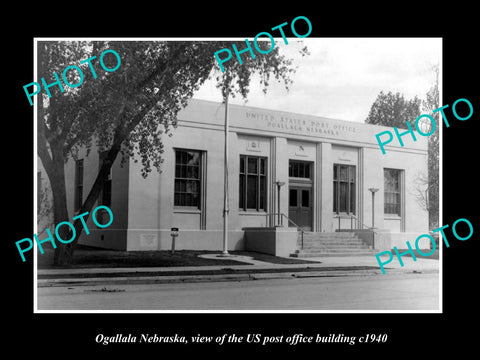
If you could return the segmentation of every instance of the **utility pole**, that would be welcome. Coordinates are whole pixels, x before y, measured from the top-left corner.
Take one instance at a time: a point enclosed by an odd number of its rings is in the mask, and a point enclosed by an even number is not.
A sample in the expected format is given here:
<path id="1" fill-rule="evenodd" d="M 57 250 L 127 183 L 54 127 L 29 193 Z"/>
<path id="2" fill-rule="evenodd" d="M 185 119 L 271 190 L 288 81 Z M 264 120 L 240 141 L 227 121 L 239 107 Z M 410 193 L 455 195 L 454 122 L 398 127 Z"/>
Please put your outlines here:
<path id="1" fill-rule="evenodd" d="M 229 130 L 228 101 L 229 95 L 227 90 L 225 98 L 225 123 L 224 130 L 225 134 L 224 147 L 224 197 L 223 220 L 223 255 L 228 257 L 228 218 L 229 208 L 228 185 L 228 157 L 229 141 L 228 143 L 229 135 Z"/>

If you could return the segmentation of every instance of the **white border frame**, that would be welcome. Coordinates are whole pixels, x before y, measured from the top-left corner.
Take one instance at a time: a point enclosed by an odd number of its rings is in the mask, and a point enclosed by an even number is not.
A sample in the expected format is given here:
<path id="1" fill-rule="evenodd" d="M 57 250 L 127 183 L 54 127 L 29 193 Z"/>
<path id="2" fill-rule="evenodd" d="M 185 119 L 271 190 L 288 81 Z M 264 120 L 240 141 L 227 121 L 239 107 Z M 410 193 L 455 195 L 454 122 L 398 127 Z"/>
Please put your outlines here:
<path id="1" fill-rule="evenodd" d="M 377 313 L 443 313 L 443 252 L 442 239 L 440 236 L 439 241 L 439 310 L 39 310 L 37 300 L 38 295 L 37 291 L 38 287 L 37 276 L 37 250 L 35 246 L 33 247 L 34 289 L 33 293 L 34 313 L 95 313 L 93 314 L 104 313 L 175 313 L 180 314 L 191 313 L 195 314 L 236 313 L 250 313 L 254 314 L 263 313 L 297 314 L 314 313 L 312 314 L 326 313 L 350 314 Z M 38 56 L 37 52 L 38 46 L 38 41 L 197 41 L 208 40 L 212 41 L 225 40 L 233 41 L 247 39 L 240 37 L 184 38 L 128 37 L 74 37 L 70 38 L 60 37 L 43 37 L 39 38 L 33 38 L 34 53 L 33 66 L 34 81 L 37 82 L 38 78 L 37 66 Z M 34 222 L 34 234 L 37 234 L 37 169 L 38 171 L 37 139 L 38 109 L 37 102 L 38 96 L 34 100 L 34 137 L 33 142 L 34 151 L 33 155 L 34 159 L 34 212 L 33 216 Z M 443 166 L 442 162 L 443 158 L 443 122 L 439 129 L 439 224 L 443 224 Z M 443 106 L 443 56 L 439 64 L 439 92 L 440 106 Z M 414 37 L 413 39 L 425 38 L 442 39 L 441 50 L 443 55 L 444 46 L 442 37 Z M 287 37 L 287 39 L 295 40 L 296 38 Z M 375 37 L 365 37 L 363 38 L 375 39 Z M 349 38 L 347 37 L 340 37 L 343 39 Z M 254 38 L 247 38 L 251 40 Z"/>

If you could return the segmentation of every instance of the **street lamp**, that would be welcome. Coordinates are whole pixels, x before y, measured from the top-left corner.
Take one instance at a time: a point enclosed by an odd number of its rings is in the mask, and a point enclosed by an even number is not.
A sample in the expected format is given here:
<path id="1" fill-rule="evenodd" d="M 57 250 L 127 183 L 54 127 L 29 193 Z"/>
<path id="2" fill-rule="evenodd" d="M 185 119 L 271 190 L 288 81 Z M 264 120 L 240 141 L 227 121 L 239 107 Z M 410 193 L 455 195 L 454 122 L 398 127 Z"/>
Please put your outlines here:
<path id="1" fill-rule="evenodd" d="M 375 193 L 380 189 L 376 188 L 370 188 L 367 190 L 371 191 L 372 195 L 372 228 L 376 228 L 374 226 L 374 210 L 375 206 L 374 203 L 375 197 Z"/>
<path id="2" fill-rule="evenodd" d="M 278 195 L 277 194 L 278 203 L 278 219 L 277 226 L 281 226 L 280 224 L 281 220 L 281 216 L 280 211 L 281 207 L 280 206 L 280 192 L 281 186 L 285 185 L 285 182 L 278 181 L 274 183 L 277 185 Z"/>

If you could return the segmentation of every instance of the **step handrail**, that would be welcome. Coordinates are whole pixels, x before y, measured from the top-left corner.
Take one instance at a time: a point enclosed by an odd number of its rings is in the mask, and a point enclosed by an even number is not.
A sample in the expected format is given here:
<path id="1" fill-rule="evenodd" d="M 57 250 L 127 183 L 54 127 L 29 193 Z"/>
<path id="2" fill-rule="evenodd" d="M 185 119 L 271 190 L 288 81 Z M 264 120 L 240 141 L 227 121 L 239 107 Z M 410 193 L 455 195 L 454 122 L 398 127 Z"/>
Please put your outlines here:
<path id="1" fill-rule="evenodd" d="M 290 223 L 294 225 L 294 226 L 298 229 L 296 230 L 301 232 L 301 249 L 305 248 L 304 247 L 304 234 L 305 230 L 300 226 L 298 225 L 285 214 L 283 213 L 266 213 L 267 217 L 266 226 L 268 226 L 268 217 L 273 215 L 275 220 L 276 215 L 277 216 L 280 215 L 281 217 L 279 226 L 283 226 L 283 218 L 284 216 L 287 220 L 287 224 Z"/>
<path id="2" fill-rule="evenodd" d="M 280 214 L 283 216 L 297 228 L 298 229 L 296 230 L 301 232 L 301 248 L 303 251 L 304 245 L 304 234 L 305 230 L 300 226 L 298 225 L 294 222 L 286 215 L 283 213 Z"/>
<path id="3" fill-rule="evenodd" d="M 334 218 L 338 218 L 339 226 L 338 225 L 338 230 L 341 230 L 341 219 L 344 218 L 350 218 L 351 222 L 351 230 L 353 230 L 353 219 L 355 219 L 356 225 L 355 229 L 356 228 L 358 228 L 358 224 L 362 225 L 361 226 L 360 229 L 364 229 L 364 228 L 372 230 L 375 227 L 371 227 L 366 225 L 362 222 L 360 222 L 357 216 L 352 214 L 349 214 L 343 215 L 338 214 L 334 216 Z"/>

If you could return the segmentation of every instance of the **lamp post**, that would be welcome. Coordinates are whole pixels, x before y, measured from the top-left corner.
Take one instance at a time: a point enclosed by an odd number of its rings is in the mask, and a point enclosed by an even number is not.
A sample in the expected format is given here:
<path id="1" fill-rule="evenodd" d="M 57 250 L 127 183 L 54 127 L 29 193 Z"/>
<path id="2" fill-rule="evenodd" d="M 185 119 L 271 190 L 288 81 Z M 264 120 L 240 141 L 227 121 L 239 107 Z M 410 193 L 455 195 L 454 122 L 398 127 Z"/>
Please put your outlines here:
<path id="1" fill-rule="evenodd" d="M 375 193 L 380 189 L 376 188 L 370 188 L 367 190 L 371 191 L 372 195 L 372 228 L 375 228 L 374 223 L 374 211 L 375 207 L 374 203 L 375 197 Z"/>
<path id="2" fill-rule="evenodd" d="M 283 185 L 285 185 L 285 182 L 278 181 L 274 183 L 277 185 L 278 196 L 277 194 L 278 204 L 278 219 L 277 226 L 282 226 L 280 225 L 281 221 L 281 215 L 280 210 L 281 212 L 280 201 L 280 190 Z"/>

